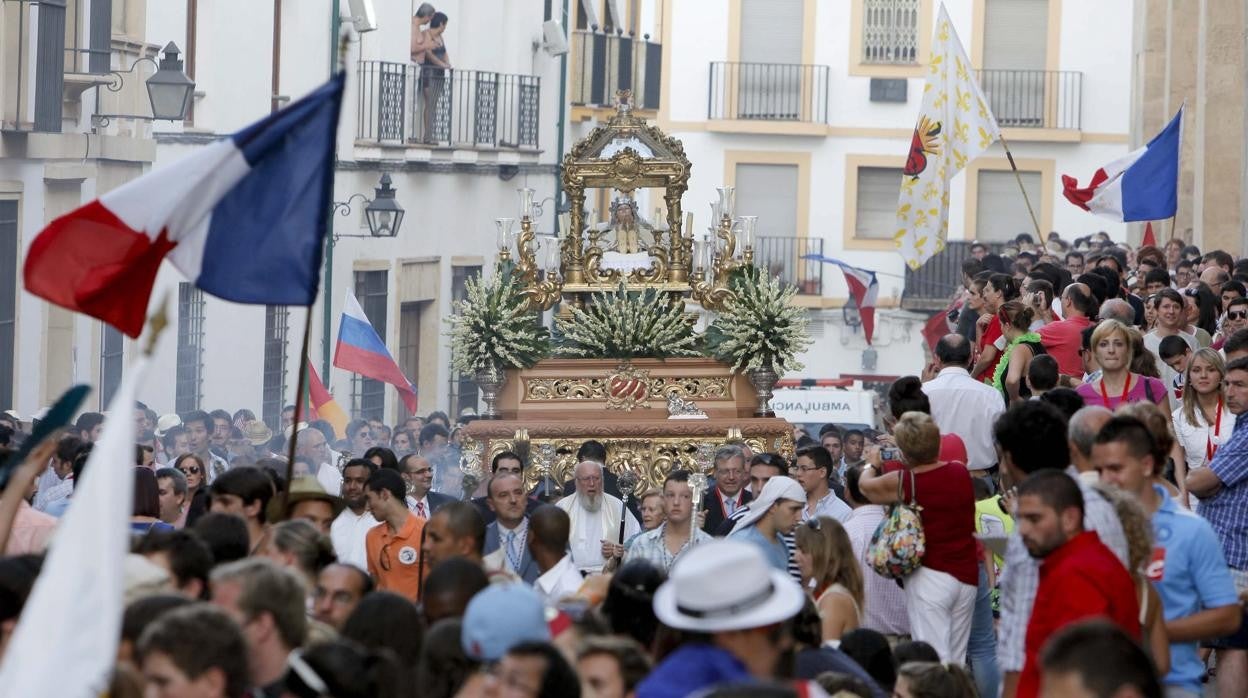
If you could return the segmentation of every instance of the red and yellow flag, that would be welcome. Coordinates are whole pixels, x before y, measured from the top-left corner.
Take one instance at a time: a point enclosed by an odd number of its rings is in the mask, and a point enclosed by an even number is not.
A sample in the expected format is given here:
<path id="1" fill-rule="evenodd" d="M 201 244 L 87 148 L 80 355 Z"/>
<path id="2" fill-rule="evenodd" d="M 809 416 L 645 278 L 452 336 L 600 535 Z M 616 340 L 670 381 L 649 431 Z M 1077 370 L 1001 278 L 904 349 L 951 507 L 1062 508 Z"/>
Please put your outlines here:
<path id="1" fill-rule="evenodd" d="M 306 421 L 322 419 L 332 425 L 338 438 L 345 438 L 347 425 L 349 420 L 347 415 L 334 399 L 332 395 L 325 387 L 310 361 L 305 360 L 305 369 L 308 373 L 307 386 L 307 394 L 305 395 Z"/>

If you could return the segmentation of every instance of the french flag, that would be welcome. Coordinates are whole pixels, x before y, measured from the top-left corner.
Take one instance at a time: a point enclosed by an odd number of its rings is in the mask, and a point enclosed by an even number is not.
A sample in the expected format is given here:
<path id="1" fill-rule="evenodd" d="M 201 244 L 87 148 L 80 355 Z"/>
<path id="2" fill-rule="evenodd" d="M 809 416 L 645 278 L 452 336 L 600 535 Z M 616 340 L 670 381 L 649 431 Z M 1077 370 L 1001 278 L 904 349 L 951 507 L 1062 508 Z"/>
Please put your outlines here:
<path id="1" fill-rule="evenodd" d="M 1062 176 L 1063 194 L 1071 203 L 1095 214 L 1121 222 L 1160 220 L 1173 217 L 1177 209 L 1177 191 L 1183 107 L 1178 112 L 1164 129 L 1144 146 L 1097 170 L 1086 187 L 1080 188 L 1076 179 L 1067 175 Z"/>
<path id="2" fill-rule="evenodd" d="M 395 386 L 409 411 L 413 413 L 417 410 L 417 391 L 406 378 L 371 324 L 354 294 L 348 291 L 342 316 L 340 322 L 338 339 L 333 362 L 336 367 Z"/>
<path id="3" fill-rule="evenodd" d="M 107 322 L 133 338 L 140 334 L 157 272 L 165 257 L 192 282 L 207 293 L 229 301 L 251 304 L 312 305 L 317 295 L 324 234 L 332 193 L 334 150 L 344 79 L 342 72 L 309 95 L 262 120 L 171 165 L 146 174 L 53 221 L 32 241 L 23 270 L 27 291 L 53 303 Z"/>
<path id="4" fill-rule="evenodd" d="M 843 272 L 851 298 L 857 306 L 867 344 L 871 346 L 874 327 L 874 313 L 877 303 L 879 288 L 876 272 L 855 267 L 838 259 L 816 254 L 803 255 L 803 259 L 818 261 L 838 266 Z"/>

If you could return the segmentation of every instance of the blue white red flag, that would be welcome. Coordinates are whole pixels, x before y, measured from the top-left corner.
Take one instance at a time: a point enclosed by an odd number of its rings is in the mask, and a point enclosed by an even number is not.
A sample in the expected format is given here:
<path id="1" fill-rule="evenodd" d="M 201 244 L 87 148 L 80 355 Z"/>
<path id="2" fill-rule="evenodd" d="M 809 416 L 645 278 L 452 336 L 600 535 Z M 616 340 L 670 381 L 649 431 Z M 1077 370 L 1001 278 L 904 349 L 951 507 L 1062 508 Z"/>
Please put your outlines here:
<path id="1" fill-rule="evenodd" d="M 877 301 L 879 288 L 876 272 L 855 267 L 837 259 L 816 254 L 804 255 L 803 259 L 813 260 L 838 266 L 844 274 L 850 295 L 858 308 L 866 342 L 871 346 L 874 327 L 874 313 Z"/>
<path id="2" fill-rule="evenodd" d="M 409 411 L 414 413 L 418 407 L 416 390 L 393 359 L 385 344 L 373 327 L 354 294 L 348 291 L 339 327 L 339 333 L 333 363 L 336 367 L 395 386 Z"/>
<path id="3" fill-rule="evenodd" d="M 146 174 L 53 221 L 32 242 L 24 268 L 25 287 L 36 296 L 109 323 L 133 338 L 141 332 L 157 271 L 166 257 L 192 282 L 207 293 L 231 301 L 251 304 L 312 305 L 317 293 L 326 220 L 331 202 L 334 152 L 344 78 L 341 73 L 303 99 L 174 164 Z"/>
<path id="4" fill-rule="evenodd" d="M 1121 222 L 1161 220 L 1175 216 L 1177 208 L 1177 190 L 1183 109 L 1178 112 L 1165 128 L 1146 145 L 1097 170 L 1086 187 L 1079 188 L 1076 178 L 1062 175 L 1063 194 L 1071 203 L 1095 214 Z"/>

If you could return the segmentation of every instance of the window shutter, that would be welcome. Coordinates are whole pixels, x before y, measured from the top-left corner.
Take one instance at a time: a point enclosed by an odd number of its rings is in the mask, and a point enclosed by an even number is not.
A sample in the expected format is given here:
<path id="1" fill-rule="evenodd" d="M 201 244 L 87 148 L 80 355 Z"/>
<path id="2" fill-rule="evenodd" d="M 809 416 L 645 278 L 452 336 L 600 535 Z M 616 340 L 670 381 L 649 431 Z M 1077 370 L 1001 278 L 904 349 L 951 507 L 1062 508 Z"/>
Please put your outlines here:
<path id="1" fill-rule="evenodd" d="M 986 0 L 983 54 L 983 68 L 989 70 L 1045 70 L 1047 62 L 1047 40 L 1048 0 Z"/>
<path id="2" fill-rule="evenodd" d="M 1022 232 L 1033 233 L 1033 227 L 1024 199 L 1012 172 L 980 170 L 978 174 L 978 190 L 975 238 L 980 241 L 1004 241 L 1012 239 Z M 1043 187 L 1042 177 L 1039 172 L 1019 172 L 1028 197 L 1033 206 L 1040 207 Z"/>
<path id="3" fill-rule="evenodd" d="M 736 169 L 736 215 L 758 215 L 757 235 L 772 237 L 792 237 L 798 234 L 797 208 L 798 170 L 797 165 L 737 164 Z"/>
<path id="4" fill-rule="evenodd" d="M 803 0 L 741 0 L 740 61 L 746 63 L 801 64 L 802 58 L 804 6 Z"/>
<path id="5" fill-rule="evenodd" d="M 860 167 L 857 171 L 858 183 L 854 237 L 861 238 L 890 239 L 897 228 L 897 209 L 902 178 L 902 168 Z"/>

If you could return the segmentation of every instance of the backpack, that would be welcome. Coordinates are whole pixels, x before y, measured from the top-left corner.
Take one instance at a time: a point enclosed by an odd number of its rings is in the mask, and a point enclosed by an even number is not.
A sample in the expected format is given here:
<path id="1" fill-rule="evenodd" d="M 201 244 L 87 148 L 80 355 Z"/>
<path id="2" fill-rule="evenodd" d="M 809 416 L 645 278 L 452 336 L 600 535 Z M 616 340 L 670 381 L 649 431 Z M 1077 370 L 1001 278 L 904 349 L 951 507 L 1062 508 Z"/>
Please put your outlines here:
<path id="1" fill-rule="evenodd" d="M 918 505 L 913 472 L 907 469 L 911 484 L 911 501 L 907 503 L 904 497 L 904 474 L 898 480 L 898 502 L 892 505 L 872 536 L 867 553 L 867 560 L 873 570 L 882 576 L 898 580 L 902 579 L 920 567 L 925 550 L 925 536 L 920 513 L 922 508 Z"/>

